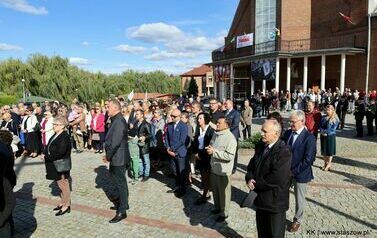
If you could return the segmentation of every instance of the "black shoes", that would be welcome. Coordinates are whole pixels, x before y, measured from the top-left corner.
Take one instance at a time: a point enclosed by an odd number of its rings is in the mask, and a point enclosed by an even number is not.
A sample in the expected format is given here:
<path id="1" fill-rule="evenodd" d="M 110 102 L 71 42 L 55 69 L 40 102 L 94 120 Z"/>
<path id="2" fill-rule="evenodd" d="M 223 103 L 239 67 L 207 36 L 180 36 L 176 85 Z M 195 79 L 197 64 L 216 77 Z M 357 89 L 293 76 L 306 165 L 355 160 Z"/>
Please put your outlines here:
<path id="1" fill-rule="evenodd" d="M 126 218 L 127 218 L 127 213 L 122 213 L 124 214 L 120 213 L 117 213 L 114 218 L 113 218 L 108 222 L 111 223 L 117 223 Z"/>
<path id="2" fill-rule="evenodd" d="M 53 211 L 57 211 L 61 210 L 62 206 L 63 205 L 59 205 L 53 209 Z"/>
<path id="3" fill-rule="evenodd" d="M 175 196 L 178 198 L 182 198 L 185 194 L 185 192 L 181 191 L 179 191 L 179 190 L 175 192 Z"/>
<path id="4" fill-rule="evenodd" d="M 142 178 L 144 179 L 141 180 L 141 182 L 145 182 L 149 180 L 149 178 L 150 177 L 146 176 Z"/>
<path id="5" fill-rule="evenodd" d="M 99 150 L 97 150 L 94 152 L 95 154 L 99 153 Z"/>
<path id="6" fill-rule="evenodd" d="M 203 196 L 199 198 L 194 202 L 194 205 L 201 205 L 206 203 L 211 197 L 210 196 L 206 197 L 203 197 Z"/>
<path id="7" fill-rule="evenodd" d="M 61 216 L 65 214 L 66 213 L 70 213 L 70 209 L 71 211 L 70 207 L 70 205 L 66 210 L 62 211 L 61 209 L 54 215 L 57 216 Z"/>
<path id="8" fill-rule="evenodd" d="M 220 223 L 225 222 L 225 220 L 229 217 L 227 216 L 219 216 L 216 220 L 216 222 Z"/>

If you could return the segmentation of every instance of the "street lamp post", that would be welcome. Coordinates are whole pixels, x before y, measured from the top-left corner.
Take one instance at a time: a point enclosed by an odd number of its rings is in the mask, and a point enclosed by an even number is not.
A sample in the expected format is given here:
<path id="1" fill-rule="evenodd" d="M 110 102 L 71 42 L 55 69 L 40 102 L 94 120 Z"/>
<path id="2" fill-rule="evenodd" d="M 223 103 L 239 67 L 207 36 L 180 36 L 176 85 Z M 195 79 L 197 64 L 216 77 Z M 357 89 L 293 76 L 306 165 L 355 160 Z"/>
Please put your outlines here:
<path id="1" fill-rule="evenodd" d="M 25 84 L 24 86 L 25 82 L 25 79 L 22 79 L 22 83 L 23 93 L 23 101 L 25 104 Z"/>

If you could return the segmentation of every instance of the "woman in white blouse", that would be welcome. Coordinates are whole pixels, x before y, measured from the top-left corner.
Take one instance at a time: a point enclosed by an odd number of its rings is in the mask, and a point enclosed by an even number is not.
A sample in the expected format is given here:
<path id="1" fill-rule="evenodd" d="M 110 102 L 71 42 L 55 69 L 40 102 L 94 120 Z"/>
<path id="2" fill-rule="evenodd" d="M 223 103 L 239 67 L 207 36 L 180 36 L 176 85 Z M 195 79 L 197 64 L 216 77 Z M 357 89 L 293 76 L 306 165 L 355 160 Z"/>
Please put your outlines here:
<path id="1" fill-rule="evenodd" d="M 30 157 L 34 158 L 39 155 L 38 154 L 40 151 L 40 144 L 38 135 L 35 130 L 37 129 L 38 123 L 37 117 L 33 114 L 33 109 L 30 105 L 25 111 L 25 115 L 22 121 L 21 126 L 21 130 L 25 135 L 25 146 L 26 151 L 25 155 L 29 155 Z"/>

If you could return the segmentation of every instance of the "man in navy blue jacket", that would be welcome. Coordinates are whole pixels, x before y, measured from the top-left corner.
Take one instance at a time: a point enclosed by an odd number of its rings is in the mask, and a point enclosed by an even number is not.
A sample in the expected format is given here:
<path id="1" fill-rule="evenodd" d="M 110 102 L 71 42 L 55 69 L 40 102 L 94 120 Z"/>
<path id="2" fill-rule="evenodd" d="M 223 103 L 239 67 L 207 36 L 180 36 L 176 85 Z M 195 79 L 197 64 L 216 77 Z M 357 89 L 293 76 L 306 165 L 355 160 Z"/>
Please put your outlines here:
<path id="1" fill-rule="evenodd" d="M 173 163 L 175 167 L 175 170 L 177 174 L 176 179 L 176 184 L 177 188 L 174 192 L 177 197 L 180 198 L 185 195 L 186 172 L 187 168 L 186 167 L 187 147 L 189 140 L 188 133 L 188 129 L 187 125 L 180 120 L 181 112 L 176 108 L 171 114 L 172 120 L 173 118 L 173 123 L 169 124 L 167 130 L 167 136 L 165 140 L 165 147 L 167 148 L 167 152 L 173 159 Z"/>
<path id="2" fill-rule="evenodd" d="M 291 232 L 295 232 L 299 229 L 303 216 L 304 208 L 306 200 L 305 198 L 307 187 L 307 183 L 314 179 L 313 174 L 312 167 L 316 154 L 316 139 L 313 134 L 309 133 L 305 126 L 305 113 L 299 109 L 291 113 L 290 120 L 291 129 L 286 131 L 284 135 L 284 139 L 291 148 L 292 155 L 291 170 L 293 178 L 293 182 L 296 206 L 295 209 L 295 215 L 292 223 L 288 230 Z"/>
<path id="3" fill-rule="evenodd" d="M 229 99 L 228 99 L 225 104 L 227 110 L 225 114 L 226 118 L 230 123 L 230 130 L 235 137 L 237 141 L 237 148 L 235 157 L 234 162 L 233 171 L 232 169 L 232 173 L 233 175 L 236 171 L 238 160 L 238 141 L 240 137 L 240 131 L 239 127 L 240 121 L 240 113 L 235 109 L 234 108 L 234 102 Z"/>

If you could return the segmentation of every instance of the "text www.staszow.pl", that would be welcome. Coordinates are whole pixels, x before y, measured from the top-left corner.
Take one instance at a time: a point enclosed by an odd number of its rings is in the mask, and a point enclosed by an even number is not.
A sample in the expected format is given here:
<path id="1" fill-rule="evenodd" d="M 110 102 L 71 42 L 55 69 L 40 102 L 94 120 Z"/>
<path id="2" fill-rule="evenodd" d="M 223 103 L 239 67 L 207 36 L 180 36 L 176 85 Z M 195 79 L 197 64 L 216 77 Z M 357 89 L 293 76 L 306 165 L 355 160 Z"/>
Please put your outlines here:
<path id="1" fill-rule="evenodd" d="M 338 230 L 332 230 L 334 231 L 328 230 L 324 231 L 320 230 L 318 230 L 318 235 L 339 235 L 337 236 L 346 235 L 351 236 L 356 235 L 363 236 L 370 235 L 370 231 L 367 230 L 363 231 L 356 231 Z"/>

